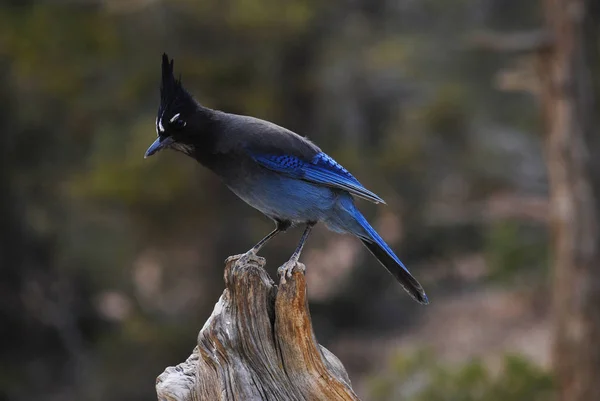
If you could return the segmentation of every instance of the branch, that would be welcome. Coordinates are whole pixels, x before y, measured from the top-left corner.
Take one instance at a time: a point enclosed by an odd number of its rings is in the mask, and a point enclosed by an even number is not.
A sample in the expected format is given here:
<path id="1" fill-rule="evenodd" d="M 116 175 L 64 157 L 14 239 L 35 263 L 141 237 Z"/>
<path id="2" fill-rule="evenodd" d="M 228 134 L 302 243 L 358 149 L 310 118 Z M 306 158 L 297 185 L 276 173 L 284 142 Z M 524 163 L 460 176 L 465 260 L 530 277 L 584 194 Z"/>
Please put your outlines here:
<path id="1" fill-rule="evenodd" d="M 291 278 L 280 277 L 280 284 L 276 287 L 263 267 L 265 262 L 263 258 L 230 257 L 226 262 L 225 273 L 226 288 L 198 336 L 198 344 L 188 359 L 175 367 L 168 367 L 157 379 L 156 389 L 159 401 L 236 400 L 329 400 L 359 401 L 352 389 L 347 373 L 338 358 L 316 342 L 308 309 L 303 265 L 297 264 Z"/>
<path id="2" fill-rule="evenodd" d="M 467 46 L 472 48 L 495 51 L 496 52 L 533 52 L 546 50 L 553 46 L 554 41 L 550 33 L 544 30 L 532 30 L 532 31 L 501 33 L 489 31 L 482 31 L 471 33 L 466 39 Z"/>

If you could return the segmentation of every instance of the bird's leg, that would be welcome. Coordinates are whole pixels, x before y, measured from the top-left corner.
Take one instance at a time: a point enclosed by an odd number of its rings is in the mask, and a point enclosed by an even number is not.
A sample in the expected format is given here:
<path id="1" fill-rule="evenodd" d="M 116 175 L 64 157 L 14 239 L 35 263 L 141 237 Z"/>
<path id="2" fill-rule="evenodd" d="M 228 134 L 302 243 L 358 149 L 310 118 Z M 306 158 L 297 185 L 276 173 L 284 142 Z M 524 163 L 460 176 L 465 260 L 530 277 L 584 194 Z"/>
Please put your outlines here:
<path id="1" fill-rule="evenodd" d="M 258 252 L 264 245 L 281 232 L 285 231 L 291 226 L 291 222 L 287 221 L 277 220 L 276 223 L 276 228 L 266 236 L 262 239 L 252 248 L 246 253 L 249 254 L 257 255 Z"/>
<path id="2" fill-rule="evenodd" d="M 313 222 L 308 222 L 305 230 L 296 249 L 289 260 L 280 267 L 278 269 L 278 273 L 282 276 L 284 281 L 286 277 L 291 278 L 294 267 L 298 264 L 298 260 L 302 251 L 304 245 L 313 227 L 317 223 Z"/>
<path id="3" fill-rule="evenodd" d="M 249 254 L 257 255 L 258 251 L 269 241 L 283 231 L 279 228 L 279 224 L 276 228 L 262 239 L 246 253 Z"/>
<path id="4" fill-rule="evenodd" d="M 244 254 L 238 255 L 228 258 L 228 261 L 230 258 L 241 259 L 243 258 L 248 259 L 255 259 L 259 258 L 257 254 L 260 249 L 269 241 L 280 233 L 286 231 L 290 227 L 291 223 L 285 221 L 281 221 L 277 220 L 276 223 L 276 228 L 262 239 L 254 246 L 248 251 Z"/>

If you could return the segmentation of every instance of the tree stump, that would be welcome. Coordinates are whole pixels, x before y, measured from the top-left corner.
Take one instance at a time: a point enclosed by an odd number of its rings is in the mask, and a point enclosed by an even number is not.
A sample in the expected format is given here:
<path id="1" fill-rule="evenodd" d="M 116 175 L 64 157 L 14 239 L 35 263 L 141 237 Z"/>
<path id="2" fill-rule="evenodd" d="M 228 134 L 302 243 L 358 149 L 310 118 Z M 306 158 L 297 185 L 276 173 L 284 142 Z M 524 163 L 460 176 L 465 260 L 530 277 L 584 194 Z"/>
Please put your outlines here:
<path id="1" fill-rule="evenodd" d="M 308 307 L 303 265 L 297 264 L 290 278 L 280 276 L 279 286 L 275 285 L 264 268 L 265 260 L 259 257 L 253 258 L 236 256 L 227 258 L 224 277 L 226 288 L 216 305 L 212 314 L 199 332 L 197 345 L 188 359 L 175 367 L 168 367 L 157 379 L 156 388 L 159 401 L 190 401 L 271 400 L 276 401 L 299 400 L 359 400 L 351 387 L 349 378 L 342 364 L 337 357 L 325 348 L 318 344 L 314 335 Z"/>

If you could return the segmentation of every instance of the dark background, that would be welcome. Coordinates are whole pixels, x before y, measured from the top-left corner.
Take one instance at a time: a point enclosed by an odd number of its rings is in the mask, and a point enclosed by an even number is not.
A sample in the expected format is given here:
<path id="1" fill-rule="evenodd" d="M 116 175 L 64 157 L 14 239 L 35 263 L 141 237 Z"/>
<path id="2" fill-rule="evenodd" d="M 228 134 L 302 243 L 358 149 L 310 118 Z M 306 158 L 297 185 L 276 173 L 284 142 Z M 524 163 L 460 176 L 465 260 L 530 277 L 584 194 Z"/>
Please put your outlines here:
<path id="1" fill-rule="evenodd" d="M 311 312 L 318 340 L 342 359 L 361 398 L 375 400 L 552 400 L 547 182 L 540 135 L 539 110 L 533 95 L 501 91 L 511 77 L 497 72 L 515 61 L 511 56 L 471 47 L 469 37 L 481 29 L 523 30 L 542 24 L 538 2 L 517 0 L 291 0 L 120 0 L 0 1 L 0 343 L 0 400 L 154 400 L 154 379 L 168 366 L 182 362 L 192 350 L 198 333 L 222 291 L 223 259 L 247 250 L 272 228 L 272 223 L 231 194 L 213 175 L 179 153 L 165 152 L 144 161 L 143 153 L 154 139 L 162 51 L 173 57 L 184 84 L 205 106 L 267 119 L 311 138 L 389 204 L 379 207 L 359 200 L 359 206 L 426 289 L 432 304 L 426 307 L 415 304 L 354 238 L 330 233 L 320 226 L 308 242 L 301 260 L 306 264 Z M 295 229 L 271 242 L 263 251 L 271 275 L 291 254 L 302 231 Z"/>

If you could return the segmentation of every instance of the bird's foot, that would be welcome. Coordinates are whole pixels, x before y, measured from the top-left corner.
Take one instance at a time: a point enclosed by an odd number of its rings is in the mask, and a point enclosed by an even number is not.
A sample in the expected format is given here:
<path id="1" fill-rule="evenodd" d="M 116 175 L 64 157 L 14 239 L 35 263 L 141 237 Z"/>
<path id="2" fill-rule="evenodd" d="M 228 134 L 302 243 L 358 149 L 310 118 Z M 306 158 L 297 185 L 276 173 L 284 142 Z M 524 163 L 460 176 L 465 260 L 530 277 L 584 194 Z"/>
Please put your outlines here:
<path id="1" fill-rule="evenodd" d="M 305 265 L 301 263 L 294 259 L 291 259 L 278 268 L 278 273 L 281 278 L 281 283 L 285 283 L 287 279 L 291 278 L 295 268 L 303 273 L 305 272 Z"/>
<path id="2" fill-rule="evenodd" d="M 237 262 L 244 264 L 251 262 L 255 263 L 261 266 L 265 266 L 265 258 L 258 256 L 256 252 L 252 249 L 247 252 L 243 254 L 234 255 L 227 258 L 225 262 L 226 264 L 230 263 Z"/>

